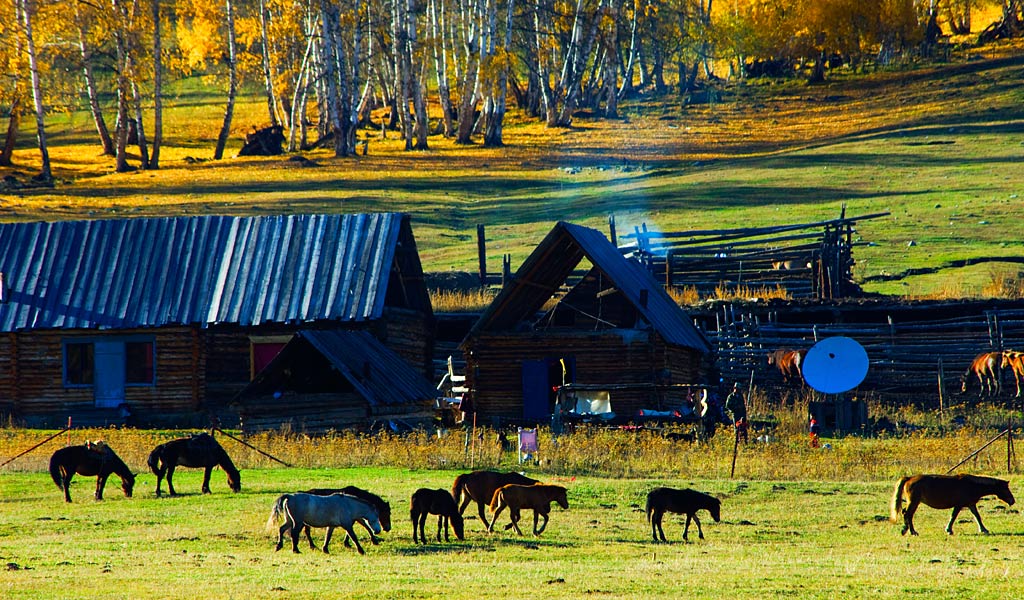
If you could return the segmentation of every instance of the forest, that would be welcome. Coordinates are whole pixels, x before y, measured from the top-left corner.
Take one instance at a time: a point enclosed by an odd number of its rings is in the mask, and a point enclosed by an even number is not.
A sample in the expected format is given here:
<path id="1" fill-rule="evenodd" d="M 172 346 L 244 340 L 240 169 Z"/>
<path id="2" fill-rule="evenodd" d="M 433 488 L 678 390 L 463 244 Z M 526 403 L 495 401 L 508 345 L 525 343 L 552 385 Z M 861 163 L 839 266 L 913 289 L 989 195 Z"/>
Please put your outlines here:
<path id="1" fill-rule="evenodd" d="M 619 101 L 675 93 L 685 102 L 713 101 L 723 81 L 753 77 L 801 77 L 811 83 L 824 80 L 831 69 L 868 70 L 938 56 L 952 43 L 979 43 L 1019 35 L 1024 29 L 1023 0 L 687 0 L 145 0 L 75 1 L 17 0 L 0 5 L 0 60 L 6 71 L 0 82 L 0 116 L 7 120 L 0 166 L 12 164 L 18 133 L 33 117 L 42 167 L 34 182 L 42 186 L 53 180 L 46 142 L 47 116 L 87 106 L 95 127 L 97 147 L 114 160 L 117 172 L 159 168 L 163 129 L 163 95 L 166 82 L 200 73 L 223 94 L 224 114 L 213 157 L 221 160 L 230 134 L 236 100 L 242 91 L 266 95 L 266 126 L 276 128 L 287 151 L 321 144 L 342 158 L 357 153 L 359 127 L 398 131 L 406 150 L 428 150 L 430 135 L 442 134 L 460 144 L 503 145 L 503 122 L 510 105 L 549 127 L 568 127 L 579 110 L 602 119 L 619 119 Z M 971 21 L 982 10 L 1000 17 L 985 28 Z"/>

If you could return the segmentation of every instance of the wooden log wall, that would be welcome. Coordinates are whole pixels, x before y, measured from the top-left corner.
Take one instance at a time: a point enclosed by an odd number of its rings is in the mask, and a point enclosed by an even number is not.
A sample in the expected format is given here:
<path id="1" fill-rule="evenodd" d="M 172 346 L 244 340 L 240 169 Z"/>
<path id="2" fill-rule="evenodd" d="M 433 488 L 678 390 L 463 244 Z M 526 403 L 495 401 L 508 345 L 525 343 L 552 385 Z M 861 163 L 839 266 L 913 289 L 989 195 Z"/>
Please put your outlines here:
<path id="1" fill-rule="evenodd" d="M 423 374 L 428 381 L 433 381 L 435 377 L 433 359 L 434 334 L 435 324 L 421 312 L 404 309 L 385 307 L 383 318 L 383 335 L 376 336 L 390 349 Z"/>
<path id="2" fill-rule="evenodd" d="M 887 317 L 881 315 L 877 305 L 866 311 L 864 307 L 848 306 L 835 309 L 833 320 L 813 322 L 785 322 L 785 309 L 774 307 L 771 315 L 725 303 L 719 309 L 715 328 L 707 328 L 706 333 L 717 349 L 719 368 L 725 378 L 747 381 L 753 371 L 756 384 L 775 389 L 782 388 L 781 376 L 766 364 L 767 353 L 778 348 L 809 348 L 818 340 L 835 336 L 845 336 L 857 340 L 867 351 L 870 363 L 869 372 L 858 391 L 896 402 L 932 399 L 937 403 L 941 360 L 943 394 L 946 400 L 962 399 L 960 392 L 963 374 L 975 356 L 982 352 L 1004 349 L 1024 349 L 1024 303 L 1011 303 L 1005 308 L 964 307 L 962 315 L 937 318 L 926 310 L 908 312 L 905 305 L 892 305 L 893 313 Z M 1016 392 L 1012 377 L 1007 372 L 1004 377 L 1003 396 L 1008 398 Z M 977 398 L 976 381 L 969 394 L 970 398 Z"/>
<path id="3" fill-rule="evenodd" d="M 472 392 L 478 414 L 485 419 L 522 420 L 523 396 L 522 365 L 525 360 L 555 359 L 572 356 L 575 360 L 575 383 L 591 385 L 651 384 L 659 380 L 662 371 L 669 370 L 673 384 L 699 381 L 701 367 L 699 354 L 684 349 L 668 348 L 659 340 L 651 340 L 647 332 L 631 332 L 624 334 L 605 331 L 591 333 L 567 332 L 488 334 L 472 340 L 466 347 L 467 383 Z M 611 400 L 612 410 L 619 415 L 632 415 L 642 408 L 656 408 L 662 400 L 652 388 L 616 391 Z"/>

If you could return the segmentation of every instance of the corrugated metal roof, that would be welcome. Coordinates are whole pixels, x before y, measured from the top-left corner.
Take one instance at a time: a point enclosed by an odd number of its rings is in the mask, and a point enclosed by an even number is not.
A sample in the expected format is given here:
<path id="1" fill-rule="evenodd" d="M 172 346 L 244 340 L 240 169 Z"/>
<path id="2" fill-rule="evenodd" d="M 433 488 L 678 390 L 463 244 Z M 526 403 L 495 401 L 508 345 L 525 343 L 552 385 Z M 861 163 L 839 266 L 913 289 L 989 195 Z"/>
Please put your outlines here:
<path id="1" fill-rule="evenodd" d="M 387 285 L 404 214 L 384 213 L 353 215 L 294 215 L 251 217 L 214 216 L 0 224 L 0 271 L 3 275 L 7 302 L 0 304 L 0 331 L 46 328 L 126 328 L 181 324 L 233 323 L 250 326 L 266 322 L 302 322 L 320 320 L 363 321 L 381 317 Z"/>
<path id="2" fill-rule="evenodd" d="M 356 389 L 372 405 L 401 405 L 432 400 L 438 394 L 433 385 L 407 362 L 366 331 L 322 330 L 299 331 L 298 336 L 310 342 Z"/>
<path id="3" fill-rule="evenodd" d="M 524 262 L 513 278 L 511 283 L 503 289 L 474 326 L 470 336 L 481 331 L 513 328 L 517 322 L 537 312 L 562 284 L 584 256 L 604 274 L 664 340 L 671 344 L 692 348 L 707 353 L 713 349 L 703 334 L 695 327 L 686 313 L 667 293 L 648 271 L 634 260 L 626 258 L 600 231 L 564 222 L 559 222 Z M 641 293 L 646 293 L 646 304 L 641 299 Z"/>

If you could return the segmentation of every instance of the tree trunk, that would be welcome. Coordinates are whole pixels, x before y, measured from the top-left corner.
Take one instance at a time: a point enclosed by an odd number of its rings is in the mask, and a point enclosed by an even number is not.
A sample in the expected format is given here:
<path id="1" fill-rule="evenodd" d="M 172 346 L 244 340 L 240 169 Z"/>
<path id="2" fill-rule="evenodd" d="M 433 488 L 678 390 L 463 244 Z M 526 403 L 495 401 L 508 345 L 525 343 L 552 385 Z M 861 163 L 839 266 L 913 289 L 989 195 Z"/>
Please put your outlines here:
<path id="1" fill-rule="evenodd" d="M 148 168 L 155 170 L 160 168 L 159 164 L 160 152 L 162 144 L 162 46 L 160 16 L 160 0 L 151 0 L 152 17 L 154 22 L 153 47 L 154 127 L 152 149 Z"/>
<path id="2" fill-rule="evenodd" d="M 439 12 L 438 5 L 444 0 L 430 0 L 429 5 L 431 24 L 431 34 L 434 39 L 433 48 L 433 54 L 438 91 L 438 98 L 442 113 L 443 135 L 450 138 L 454 133 L 453 108 L 448 77 L 448 47 L 449 41 L 445 25 L 445 15 L 443 3 Z"/>
<path id="3" fill-rule="evenodd" d="M 487 116 L 484 143 L 484 147 L 499 147 L 503 145 L 503 120 L 506 112 L 509 69 L 509 64 L 507 60 L 503 60 L 496 85 L 492 86 L 491 107 Z M 503 50 L 506 55 L 511 52 L 513 21 L 515 0 L 508 0 L 505 22 Z"/>
<path id="4" fill-rule="evenodd" d="M 84 76 L 91 114 L 99 136 L 104 155 L 113 156 L 115 151 L 113 142 L 103 116 L 99 101 L 93 69 L 93 59 L 92 52 L 87 43 L 87 32 L 85 20 L 81 12 L 81 5 L 75 2 L 75 16 L 79 37 L 79 49 L 82 60 Z"/>
<path id="5" fill-rule="evenodd" d="M 137 126 L 137 142 L 141 159 L 141 169 L 150 169 L 150 164 L 146 137 L 144 131 L 142 101 L 138 85 L 133 70 L 133 76 L 131 81 L 131 85 Z"/>
<path id="6" fill-rule="evenodd" d="M 262 63 L 266 96 L 267 100 L 268 110 L 271 125 L 279 125 L 280 121 L 277 111 L 277 101 L 274 89 L 271 67 L 266 1 L 264 0 L 259 0 L 258 5 L 260 17 L 262 56 Z"/>
<path id="7" fill-rule="evenodd" d="M 409 88 L 412 93 L 414 116 L 414 150 L 428 150 L 429 119 L 426 106 L 425 92 L 423 83 L 425 79 L 425 67 L 417 68 L 417 62 L 416 58 L 419 54 L 417 46 L 417 36 L 415 6 L 415 0 L 408 0 L 405 13 L 406 21 L 407 38 L 406 51 L 409 63 L 408 73 L 410 78 Z"/>
<path id="8" fill-rule="evenodd" d="M 13 166 L 13 153 L 20 124 L 21 114 L 21 101 L 19 96 L 15 96 L 11 105 L 9 119 L 3 147 L 0 151 L 0 166 Z"/>
<path id="9" fill-rule="evenodd" d="M 238 84 L 237 68 L 236 39 L 234 20 L 233 0 L 225 0 L 225 23 L 227 28 L 229 85 L 227 103 L 221 129 L 218 137 L 214 155 L 215 161 L 223 158 L 224 151 L 230 132 Z"/>
<path id="10" fill-rule="evenodd" d="M 41 169 L 37 179 L 42 183 L 52 183 L 52 174 L 44 123 L 44 107 L 37 59 L 32 27 L 32 8 L 30 0 L 21 0 L 23 33 L 25 37 L 25 48 L 28 54 L 32 88 L 36 118 L 37 139 L 41 157 Z"/>
<path id="11" fill-rule="evenodd" d="M 638 26 L 638 15 L 641 9 L 640 0 L 633 0 L 633 9 L 630 27 L 630 39 L 629 52 L 623 74 L 623 80 L 617 92 L 618 99 L 622 99 L 634 91 L 633 79 L 637 57 L 639 53 Z"/>

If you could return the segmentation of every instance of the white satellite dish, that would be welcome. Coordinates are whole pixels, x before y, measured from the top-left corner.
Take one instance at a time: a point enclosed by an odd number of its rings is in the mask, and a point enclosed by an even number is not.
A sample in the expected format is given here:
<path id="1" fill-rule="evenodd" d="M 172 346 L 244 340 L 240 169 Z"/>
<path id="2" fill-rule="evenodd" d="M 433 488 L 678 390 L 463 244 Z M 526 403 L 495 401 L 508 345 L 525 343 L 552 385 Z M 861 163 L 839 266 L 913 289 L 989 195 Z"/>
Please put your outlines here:
<path id="1" fill-rule="evenodd" d="M 869 362 L 866 350 L 856 341 L 847 337 L 838 336 L 821 340 L 808 350 L 802 364 L 802 373 L 807 385 L 820 392 L 830 394 L 838 394 L 854 388 L 862 382 L 868 372 Z"/>

